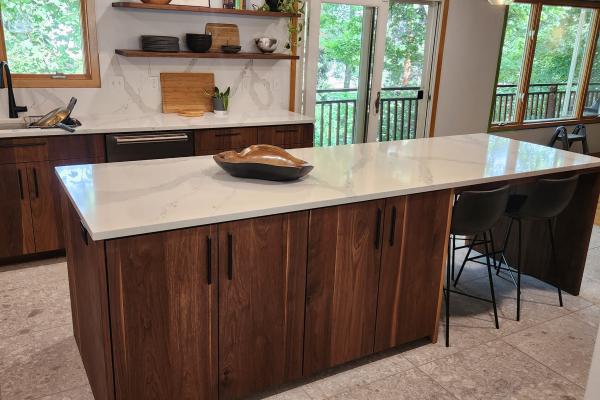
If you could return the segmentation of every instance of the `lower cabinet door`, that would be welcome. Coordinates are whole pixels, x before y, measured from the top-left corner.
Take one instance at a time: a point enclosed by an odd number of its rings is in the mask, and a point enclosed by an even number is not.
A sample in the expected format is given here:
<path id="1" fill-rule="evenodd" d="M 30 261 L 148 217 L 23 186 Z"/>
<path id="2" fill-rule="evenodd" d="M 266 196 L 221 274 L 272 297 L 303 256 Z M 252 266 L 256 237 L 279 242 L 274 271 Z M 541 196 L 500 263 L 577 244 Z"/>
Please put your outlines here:
<path id="1" fill-rule="evenodd" d="M 217 399 L 217 246 L 216 226 L 206 226 L 197 228 L 171 231 L 112 240 L 106 242 L 111 325 L 116 396 L 117 400 L 157 399 L 208 400 Z"/>
<path id="2" fill-rule="evenodd" d="M 311 210 L 309 233 L 309 251 L 307 273 L 306 320 L 304 354 L 304 375 L 309 376 L 321 370 L 365 356 L 373 352 L 382 238 L 383 213 L 385 201 L 379 200 L 340 206 Z"/>
<path id="3" fill-rule="evenodd" d="M 380 279 L 379 284 L 378 306 L 375 345 L 375 351 L 380 351 L 425 337 L 436 338 L 441 295 L 443 274 L 451 211 L 451 190 L 446 190 L 387 199 L 386 204 Z"/>
<path id="4" fill-rule="evenodd" d="M 300 378 L 302 373 L 302 349 L 303 343 L 308 211 L 232 222 L 219 225 L 219 399 L 240 399 L 278 385 Z"/>
<path id="5" fill-rule="evenodd" d="M 60 199 L 61 188 L 57 177 L 54 168 L 63 165 L 73 165 L 94 163 L 94 159 L 75 159 L 73 160 L 60 161 L 46 162 L 48 161 L 31 163 L 27 164 L 27 175 L 32 214 L 36 248 L 36 252 L 42 252 L 58 250 L 65 248 L 63 222 L 61 214 Z M 82 167 L 81 174 L 86 173 L 86 170 Z M 78 176 L 73 176 L 73 179 L 78 179 Z"/>
<path id="6" fill-rule="evenodd" d="M 0 258 L 11 257 L 18 256 L 35 252 L 35 246 L 32 223 L 31 209 L 30 205 L 27 181 L 27 170 L 25 164 L 8 164 L 0 166 Z"/>

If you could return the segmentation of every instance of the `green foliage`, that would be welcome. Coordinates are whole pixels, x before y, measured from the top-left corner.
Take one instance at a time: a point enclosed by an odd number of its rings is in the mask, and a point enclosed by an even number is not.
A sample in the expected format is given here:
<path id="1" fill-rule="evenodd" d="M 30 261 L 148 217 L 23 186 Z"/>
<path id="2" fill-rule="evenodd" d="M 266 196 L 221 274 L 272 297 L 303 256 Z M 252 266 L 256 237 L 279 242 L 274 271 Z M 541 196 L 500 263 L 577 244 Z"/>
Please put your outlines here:
<path id="1" fill-rule="evenodd" d="M 214 87 L 214 92 L 212 96 L 213 98 L 221 100 L 223 102 L 224 110 L 228 110 L 228 106 L 230 94 L 230 87 L 227 87 L 226 91 L 221 92 L 218 87 Z"/>
<path id="2" fill-rule="evenodd" d="M 85 67 L 84 63 L 83 44 L 80 9 L 80 0 L 0 0 L 7 52 L 7 57 L 13 73 L 51 74 L 59 72 L 67 74 L 83 74 Z"/>

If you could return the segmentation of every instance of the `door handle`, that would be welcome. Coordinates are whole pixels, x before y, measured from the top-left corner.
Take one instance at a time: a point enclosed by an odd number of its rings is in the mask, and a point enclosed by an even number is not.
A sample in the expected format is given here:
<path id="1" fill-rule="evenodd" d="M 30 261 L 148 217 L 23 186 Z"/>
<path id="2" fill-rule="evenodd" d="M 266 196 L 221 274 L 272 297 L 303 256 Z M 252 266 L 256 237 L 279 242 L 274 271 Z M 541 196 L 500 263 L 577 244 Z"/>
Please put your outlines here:
<path id="1" fill-rule="evenodd" d="M 35 197 L 38 198 L 39 198 L 39 186 L 38 181 L 37 172 L 36 168 L 33 168 L 34 185 L 35 193 Z"/>
<path id="2" fill-rule="evenodd" d="M 88 238 L 88 234 L 87 230 L 84 226 L 83 223 L 80 222 L 80 232 L 83 240 L 86 246 L 89 244 Z"/>
<path id="3" fill-rule="evenodd" d="M 118 136 L 114 136 L 114 139 L 117 145 L 132 144 L 157 143 L 160 142 L 165 142 L 188 141 L 190 137 L 186 134 L 161 134 L 159 135 L 138 135 Z"/>
<path id="4" fill-rule="evenodd" d="M 382 212 L 380 208 L 377 209 L 376 225 L 375 246 L 376 249 L 379 249 L 380 245 L 381 237 L 381 226 Z"/>
<path id="5" fill-rule="evenodd" d="M 389 244 L 391 248 L 394 244 L 395 238 L 395 227 L 397 214 L 397 210 L 395 206 L 393 206 L 392 209 L 391 221 L 390 232 Z"/>
<path id="6" fill-rule="evenodd" d="M 380 110 L 381 95 L 380 97 L 381 92 L 379 91 L 378 91 L 376 96 L 375 105 L 375 110 L 376 114 L 378 114 Z"/>
<path id="7" fill-rule="evenodd" d="M 419 91 L 418 89 L 417 96 L 417 100 L 421 100 L 424 99 L 424 90 L 420 89 Z"/>
<path id="8" fill-rule="evenodd" d="M 207 252 L 207 284 L 210 285 L 212 284 L 212 240 L 210 236 L 207 236 L 206 240 Z"/>
<path id="9" fill-rule="evenodd" d="M 227 236 L 228 240 L 228 262 L 227 266 L 228 280 L 232 281 L 233 277 L 233 238 L 232 234 L 228 234 Z"/>
<path id="10" fill-rule="evenodd" d="M 24 200 L 24 194 L 22 178 L 22 173 L 20 169 L 17 169 L 18 181 L 20 193 L 20 196 L 21 200 Z"/>

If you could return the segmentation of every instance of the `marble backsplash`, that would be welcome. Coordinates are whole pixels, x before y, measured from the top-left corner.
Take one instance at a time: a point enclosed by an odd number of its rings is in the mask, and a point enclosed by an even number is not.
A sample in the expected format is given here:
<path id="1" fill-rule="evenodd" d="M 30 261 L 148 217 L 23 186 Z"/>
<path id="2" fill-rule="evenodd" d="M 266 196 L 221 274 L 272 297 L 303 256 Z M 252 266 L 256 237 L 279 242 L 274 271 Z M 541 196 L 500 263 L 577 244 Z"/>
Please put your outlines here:
<path id="1" fill-rule="evenodd" d="M 29 115 L 41 115 L 53 108 L 66 104 L 72 95 L 79 99 L 74 115 L 110 114 L 129 115 L 139 115 L 161 111 L 160 72 L 214 72 L 217 87 L 231 86 L 233 95 L 230 101 L 231 112 L 245 112 L 287 109 L 289 97 L 289 60 L 248 60 L 129 58 L 116 55 L 113 49 L 120 48 L 139 49 L 139 37 L 143 34 L 170 35 L 181 37 L 180 46 L 185 48 L 185 33 L 203 33 L 206 22 L 236 23 L 239 28 L 242 51 L 256 51 L 253 39 L 259 36 L 275 37 L 279 40 L 278 52 L 284 52 L 287 39 L 287 18 L 260 18 L 248 16 L 220 15 L 116 9 L 111 6 L 112 0 L 96 0 L 97 35 L 102 84 L 101 88 L 57 89 L 15 89 L 17 104 L 29 106 Z M 0 90 L 0 119 L 7 116 L 7 90 Z"/>

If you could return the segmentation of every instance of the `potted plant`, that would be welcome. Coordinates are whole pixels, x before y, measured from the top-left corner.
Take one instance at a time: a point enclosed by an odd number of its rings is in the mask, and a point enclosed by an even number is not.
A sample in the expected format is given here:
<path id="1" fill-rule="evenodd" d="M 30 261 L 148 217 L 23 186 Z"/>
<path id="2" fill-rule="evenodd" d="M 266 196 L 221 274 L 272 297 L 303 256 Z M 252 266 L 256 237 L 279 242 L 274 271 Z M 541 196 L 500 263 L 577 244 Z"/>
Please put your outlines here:
<path id="1" fill-rule="evenodd" d="M 213 106 L 215 115 L 219 116 L 223 116 L 227 114 L 229 102 L 230 90 L 229 86 L 225 91 L 221 92 L 218 87 L 215 87 L 212 96 Z"/>

